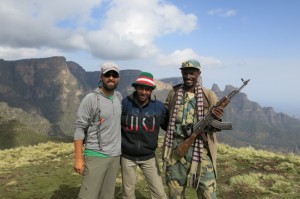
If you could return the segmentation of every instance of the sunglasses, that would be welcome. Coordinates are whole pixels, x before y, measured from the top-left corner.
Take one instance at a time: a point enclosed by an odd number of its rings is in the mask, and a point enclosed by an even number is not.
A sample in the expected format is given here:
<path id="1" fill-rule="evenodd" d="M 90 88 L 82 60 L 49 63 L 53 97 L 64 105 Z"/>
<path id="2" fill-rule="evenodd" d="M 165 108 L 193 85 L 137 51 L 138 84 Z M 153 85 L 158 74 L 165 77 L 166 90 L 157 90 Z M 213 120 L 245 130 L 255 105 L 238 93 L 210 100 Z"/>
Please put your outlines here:
<path id="1" fill-rule="evenodd" d="M 119 76 L 119 74 L 115 72 L 108 72 L 102 75 L 107 78 L 108 78 L 112 76 L 114 78 L 118 78 Z"/>

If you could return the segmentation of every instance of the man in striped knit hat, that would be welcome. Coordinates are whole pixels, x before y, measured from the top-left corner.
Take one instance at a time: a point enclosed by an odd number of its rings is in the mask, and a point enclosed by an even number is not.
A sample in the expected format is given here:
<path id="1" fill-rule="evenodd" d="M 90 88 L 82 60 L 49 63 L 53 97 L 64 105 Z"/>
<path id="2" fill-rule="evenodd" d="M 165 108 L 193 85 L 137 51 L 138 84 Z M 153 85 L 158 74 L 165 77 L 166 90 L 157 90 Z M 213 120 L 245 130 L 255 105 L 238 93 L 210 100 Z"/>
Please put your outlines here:
<path id="1" fill-rule="evenodd" d="M 216 198 L 216 167 L 217 141 L 215 133 L 216 129 L 206 129 L 202 136 L 198 136 L 195 141 L 190 147 L 187 154 L 183 157 L 179 157 L 174 151 L 179 144 L 191 135 L 192 131 L 190 127 L 199 121 L 217 102 L 217 97 L 213 91 L 203 88 L 199 82 L 200 73 L 200 62 L 191 59 L 183 62 L 181 68 L 183 83 L 173 87 L 173 88 L 169 93 L 165 104 L 170 114 L 169 126 L 166 133 L 163 150 L 163 159 L 166 170 L 166 181 L 169 192 L 169 198 L 174 199 L 181 199 L 185 198 L 185 189 L 188 184 L 196 190 L 198 198 L 212 199 Z M 220 120 L 223 115 L 223 110 L 214 107 L 213 112 L 216 118 Z"/>
<path id="2" fill-rule="evenodd" d="M 122 114 L 121 118 L 122 134 L 122 150 L 121 165 L 123 189 L 123 199 L 135 199 L 136 172 L 137 166 L 142 170 L 149 187 L 151 196 L 152 199 L 166 199 L 167 197 L 164 188 L 161 175 L 155 155 L 155 151 L 158 144 L 158 136 L 160 127 L 166 131 L 169 116 L 163 103 L 155 99 L 155 96 L 151 95 L 152 91 L 156 88 L 152 74 L 147 72 L 141 72 L 137 79 L 132 85 L 136 90 L 130 95 L 123 99 L 122 104 Z"/>

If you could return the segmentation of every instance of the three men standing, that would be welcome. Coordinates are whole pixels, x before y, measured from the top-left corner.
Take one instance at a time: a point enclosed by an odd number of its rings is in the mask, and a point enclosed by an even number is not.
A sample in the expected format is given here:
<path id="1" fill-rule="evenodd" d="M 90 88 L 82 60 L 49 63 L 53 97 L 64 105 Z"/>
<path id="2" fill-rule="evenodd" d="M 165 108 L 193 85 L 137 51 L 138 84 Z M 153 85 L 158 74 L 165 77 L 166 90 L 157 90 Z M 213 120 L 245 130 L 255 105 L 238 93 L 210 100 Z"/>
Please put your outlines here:
<path id="1" fill-rule="evenodd" d="M 74 142 L 75 148 L 75 160 L 74 167 L 75 171 L 83 175 L 83 180 L 79 196 L 81 198 L 113 198 L 115 183 L 121 152 L 121 125 L 122 127 L 122 156 L 121 160 L 123 188 L 123 198 L 135 198 L 136 169 L 138 165 L 141 168 L 148 184 L 152 198 L 167 198 L 164 189 L 160 172 L 155 155 L 155 151 L 157 147 L 159 128 L 166 130 L 163 151 L 163 160 L 166 167 L 166 181 L 169 192 L 169 198 L 175 199 L 180 198 L 185 198 L 185 190 L 188 184 L 195 188 L 199 198 L 211 199 L 216 197 L 216 162 L 217 148 L 216 129 L 212 128 L 205 129 L 202 137 L 198 137 L 184 157 L 179 157 L 173 152 L 180 143 L 191 135 L 191 131 L 186 131 L 186 126 L 195 124 L 211 109 L 216 119 L 221 120 L 224 111 L 216 106 L 217 98 L 213 91 L 203 88 L 198 80 L 201 73 L 199 61 L 193 60 L 188 60 L 182 63 L 181 70 L 183 84 L 175 86 L 170 91 L 166 100 L 165 105 L 151 96 L 152 91 L 155 87 L 152 73 L 142 72 L 132 86 L 136 89 L 133 93 L 122 100 L 122 118 L 119 93 L 115 89 L 119 80 L 119 69 L 114 63 L 105 63 L 101 70 L 101 78 L 103 86 L 95 89 L 95 93 L 88 94 L 83 100 L 78 109 Z M 82 157 L 83 140 L 85 137 L 84 161 Z M 95 110 L 100 111 L 99 116 L 94 118 Z M 100 109 L 96 108 L 100 101 Z M 87 135 L 83 132 L 88 128 Z"/>

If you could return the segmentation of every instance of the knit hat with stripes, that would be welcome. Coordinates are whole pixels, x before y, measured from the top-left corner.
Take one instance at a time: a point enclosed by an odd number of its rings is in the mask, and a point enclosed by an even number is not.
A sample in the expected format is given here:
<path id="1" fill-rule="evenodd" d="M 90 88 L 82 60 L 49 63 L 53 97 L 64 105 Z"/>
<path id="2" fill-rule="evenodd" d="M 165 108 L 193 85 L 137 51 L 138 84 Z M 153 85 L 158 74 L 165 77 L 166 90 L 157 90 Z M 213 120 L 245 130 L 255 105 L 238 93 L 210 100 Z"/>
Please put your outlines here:
<path id="1" fill-rule="evenodd" d="M 138 77 L 136 81 L 137 82 L 132 83 L 132 86 L 135 87 L 139 85 L 144 86 L 151 87 L 153 91 L 156 87 L 154 83 L 153 75 L 151 73 L 147 72 L 141 72 Z"/>

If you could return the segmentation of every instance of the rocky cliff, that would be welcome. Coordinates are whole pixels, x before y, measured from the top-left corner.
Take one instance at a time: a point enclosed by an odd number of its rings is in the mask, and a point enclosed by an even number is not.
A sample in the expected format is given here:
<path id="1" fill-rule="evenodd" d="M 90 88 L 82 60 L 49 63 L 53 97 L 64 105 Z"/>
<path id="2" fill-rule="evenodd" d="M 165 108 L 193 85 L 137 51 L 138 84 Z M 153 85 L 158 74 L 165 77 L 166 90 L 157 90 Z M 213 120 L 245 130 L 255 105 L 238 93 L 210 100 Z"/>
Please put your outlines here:
<path id="1" fill-rule="evenodd" d="M 63 57 L 51 57 L 53 58 L 34 59 L 30 59 L 14 61 L 6 61 L 2 60 L 0 63 L 0 101 L 5 102 L 11 107 L 19 108 L 25 112 L 32 115 L 37 115 L 43 119 L 46 119 L 51 125 L 47 133 L 50 135 L 57 135 L 62 136 L 70 134 L 70 127 L 74 122 L 70 122 L 75 118 L 74 113 L 76 110 L 81 97 L 85 92 L 85 88 L 81 83 L 70 71 L 65 58 Z"/>

